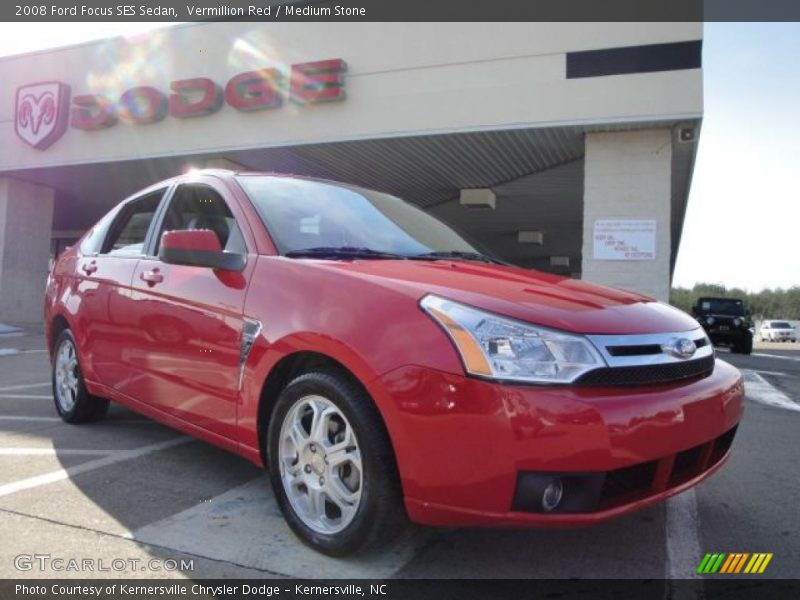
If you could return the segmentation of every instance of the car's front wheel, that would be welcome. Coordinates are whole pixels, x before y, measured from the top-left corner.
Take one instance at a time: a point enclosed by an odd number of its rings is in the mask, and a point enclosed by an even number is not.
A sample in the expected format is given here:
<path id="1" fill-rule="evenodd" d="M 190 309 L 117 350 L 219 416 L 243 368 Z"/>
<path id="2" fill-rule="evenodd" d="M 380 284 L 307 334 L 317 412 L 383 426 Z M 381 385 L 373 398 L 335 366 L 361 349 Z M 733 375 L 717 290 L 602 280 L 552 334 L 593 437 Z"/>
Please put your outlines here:
<path id="1" fill-rule="evenodd" d="M 53 395 L 57 411 L 64 421 L 73 424 L 95 421 L 104 417 L 108 409 L 109 401 L 89 394 L 86 388 L 80 366 L 76 342 L 70 330 L 66 328 L 58 337 L 55 344 L 52 371 L 52 381 Z"/>
<path id="2" fill-rule="evenodd" d="M 384 424 L 370 397 L 357 385 L 339 373 L 315 372 L 296 377 L 280 394 L 270 421 L 267 442 L 268 460 L 271 479 L 278 503 L 289 525 L 302 541 L 321 552 L 335 556 L 346 555 L 388 542 L 399 532 L 406 520 L 394 456 Z"/>

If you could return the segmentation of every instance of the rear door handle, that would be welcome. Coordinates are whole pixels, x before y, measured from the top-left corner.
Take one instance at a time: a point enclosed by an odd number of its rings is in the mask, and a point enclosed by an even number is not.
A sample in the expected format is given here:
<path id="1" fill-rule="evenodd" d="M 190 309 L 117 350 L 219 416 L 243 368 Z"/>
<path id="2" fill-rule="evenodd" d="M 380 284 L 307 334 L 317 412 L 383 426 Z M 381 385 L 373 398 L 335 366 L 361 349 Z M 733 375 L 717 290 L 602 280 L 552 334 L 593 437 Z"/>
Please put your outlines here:
<path id="1" fill-rule="evenodd" d="M 92 261 L 83 265 L 82 266 L 82 270 L 88 275 L 89 275 L 97 271 L 97 266 L 96 261 L 92 260 Z"/>
<path id="2" fill-rule="evenodd" d="M 146 271 L 141 273 L 140 278 L 147 283 L 152 286 L 163 281 L 163 276 L 158 268 L 155 268 L 150 271 Z"/>

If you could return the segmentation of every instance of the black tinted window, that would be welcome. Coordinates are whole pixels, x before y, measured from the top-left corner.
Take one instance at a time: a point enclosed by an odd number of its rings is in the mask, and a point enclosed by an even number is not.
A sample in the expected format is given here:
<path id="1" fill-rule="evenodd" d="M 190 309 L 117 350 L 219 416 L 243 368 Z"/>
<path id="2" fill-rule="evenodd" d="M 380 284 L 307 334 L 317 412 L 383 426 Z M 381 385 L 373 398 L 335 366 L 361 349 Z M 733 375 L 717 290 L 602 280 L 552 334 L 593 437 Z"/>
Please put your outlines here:
<path id="1" fill-rule="evenodd" d="M 112 211 L 100 220 L 87 234 L 83 239 L 80 246 L 80 252 L 84 255 L 90 255 L 101 252 L 104 240 L 110 226 L 116 215 L 116 211 Z"/>
<path id="2" fill-rule="evenodd" d="M 130 202 L 123 208 L 114 222 L 103 245 L 102 253 L 120 256 L 137 256 L 143 254 L 145 239 L 154 215 L 157 209 L 163 194 L 163 190 Z"/>
<path id="3" fill-rule="evenodd" d="M 726 299 L 700 299 L 699 304 L 700 312 L 725 315 L 744 316 L 744 308 L 742 300 Z"/>

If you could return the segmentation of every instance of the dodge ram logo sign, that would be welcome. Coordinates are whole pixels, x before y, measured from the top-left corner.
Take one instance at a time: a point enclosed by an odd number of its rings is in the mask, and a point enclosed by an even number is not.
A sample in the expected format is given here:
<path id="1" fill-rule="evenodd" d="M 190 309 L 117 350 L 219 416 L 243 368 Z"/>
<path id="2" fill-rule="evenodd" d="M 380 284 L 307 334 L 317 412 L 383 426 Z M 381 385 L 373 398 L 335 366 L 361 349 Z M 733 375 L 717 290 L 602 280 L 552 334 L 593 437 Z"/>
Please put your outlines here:
<path id="1" fill-rule="evenodd" d="M 15 123 L 15 131 L 20 138 L 35 148 L 43 150 L 50 146 L 62 136 L 67 129 L 70 97 L 70 87 L 58 82 L 42 82 L 28 85 L 18 88 L 16 98 Z"/>
<path id="2" fill-rule="evenodd" d="M 60 82 L 35 83 L 17 89 L 15 121 L 17 135 L 35 148 L 43 151 L 62 136 L 68 127 L 86 131 L 102 130 L 122 122 L 131 126 L 156 123 L 168 117 L 183 119 L 210 115 L 226 105 L 231 109 L 246 112 L 280 108 L 285 100 L 302 105 L 339 100 L 345 98 L 343 74 L 348 66 L 342 59 L 330 59 L 319 61 L 294 64 L 288 69 L 269 68 L 241 73 L 233 76 L 224 87 L 209 78 L 200 77 L 170 81 L 168 91 L 147 85 L 131 87 L 115 98 L 105 94 L 78 94 L 70 98 L 70 87 Z"/>

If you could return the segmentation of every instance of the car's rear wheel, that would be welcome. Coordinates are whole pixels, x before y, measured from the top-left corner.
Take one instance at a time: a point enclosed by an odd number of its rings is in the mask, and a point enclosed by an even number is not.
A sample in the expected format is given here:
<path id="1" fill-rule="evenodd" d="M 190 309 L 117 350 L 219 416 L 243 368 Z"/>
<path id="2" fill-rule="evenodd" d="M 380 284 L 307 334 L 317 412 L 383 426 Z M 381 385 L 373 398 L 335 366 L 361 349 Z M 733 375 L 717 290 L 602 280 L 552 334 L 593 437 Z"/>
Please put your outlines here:
<path id="1" fill-rule="evenodd" d="M 52 373 L 53 394 L 56 410 L 65 422 L 76 424 L 95 421 L 104 417 L 108 409 L 109 401 L 104 399 L 95 397 L 88 393 L 81 371 L 77 348 L 73 335 L 69 329 L 65 329 L 57 338 L 55 345 Z"/>
<path id="2" fill-rule="evenodd" d="M 362 389 L 338 373 L 315 372 L 303 375 L 292 381 L 278 397 L 270 423 L 267 442 L 270 475 L 278 503 L 289 525 L 302 541 L 319 551 L 334 556 L 346 555 L 385 543 L 394 538 L 406 521 L 394 457 L 385 427 L 371 399 Z"/>

